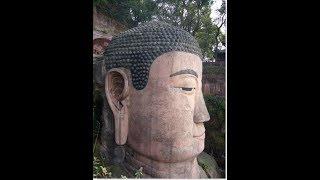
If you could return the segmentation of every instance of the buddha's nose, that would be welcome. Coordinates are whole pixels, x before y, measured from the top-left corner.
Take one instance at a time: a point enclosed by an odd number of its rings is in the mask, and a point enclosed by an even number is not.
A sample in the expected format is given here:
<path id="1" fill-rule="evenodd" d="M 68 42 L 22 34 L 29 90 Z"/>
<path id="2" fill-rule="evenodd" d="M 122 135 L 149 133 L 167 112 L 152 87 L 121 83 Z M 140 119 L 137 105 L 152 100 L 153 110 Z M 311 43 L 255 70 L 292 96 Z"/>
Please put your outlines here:
<path id="1" fill-rule="evenodd" d="M 210 120 L 210 116 L 206 107 L 202 92 L 197 94 L 199 95 L 196 97 L 196 101 L 194 113 L 194 122 L 197 123 L 202 123 Z"/>

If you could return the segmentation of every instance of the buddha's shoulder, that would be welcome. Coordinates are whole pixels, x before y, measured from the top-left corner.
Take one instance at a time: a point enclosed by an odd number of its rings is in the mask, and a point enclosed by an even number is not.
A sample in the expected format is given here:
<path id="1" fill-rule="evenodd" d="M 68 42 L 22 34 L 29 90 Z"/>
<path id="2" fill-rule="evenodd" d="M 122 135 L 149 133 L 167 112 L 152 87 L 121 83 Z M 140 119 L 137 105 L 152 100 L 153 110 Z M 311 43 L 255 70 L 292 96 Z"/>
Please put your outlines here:
<path id="1" fill-rule="evenodd" d="M 202 152 L 197 158 L 199 164 L 201 168 L 201 178 L 217 178 L 221 177 L 219 171 L 218 172 L 218 167 L 217 163 L 213 157 L 208 154 L 204 152 Z"/>

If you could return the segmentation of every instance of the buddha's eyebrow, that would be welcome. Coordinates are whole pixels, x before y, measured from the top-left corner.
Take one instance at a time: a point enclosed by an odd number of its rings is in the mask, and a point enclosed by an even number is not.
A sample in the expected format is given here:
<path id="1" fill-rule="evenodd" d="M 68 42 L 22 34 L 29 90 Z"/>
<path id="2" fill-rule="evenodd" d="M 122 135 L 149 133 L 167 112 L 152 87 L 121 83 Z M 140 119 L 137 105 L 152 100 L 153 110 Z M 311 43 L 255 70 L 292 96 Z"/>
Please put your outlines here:
<path id="1" fill-rule="evenodd" d="M 198 75 L 194 70 L 190 69 L 184 69 L 186 70 L 181 70 L 170 75 L 170 77 L 176 76 L 177 75 L 186 74 L 190 74 L 196 76 L 198 79 Z"/>

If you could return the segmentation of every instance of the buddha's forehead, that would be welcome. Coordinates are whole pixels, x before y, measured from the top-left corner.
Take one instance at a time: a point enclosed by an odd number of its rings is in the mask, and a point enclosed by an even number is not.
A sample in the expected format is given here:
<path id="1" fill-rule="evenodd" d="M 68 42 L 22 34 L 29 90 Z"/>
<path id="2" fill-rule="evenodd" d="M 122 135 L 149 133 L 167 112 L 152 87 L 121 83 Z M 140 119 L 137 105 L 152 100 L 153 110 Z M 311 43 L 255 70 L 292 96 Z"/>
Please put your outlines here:
<path id="1" fill-rule="evenodd" d="M 155 61 L 153 63 L 150 69 L 150 76 L 151 78 L 162 77 L 168 77 L 172 74 L 173 74 L 182 70 L 192 70 L 194 71 L 198 74 L 199 78 L 202 74 L 202 63 L 200 59 L 197 55 L 191 53 L 175 51 L 173 51 L 161 55 L 161 56 L 157 57 Z"/>
<path id="2" fill-rule="evenodd" d="M 114 38 L 108 46 L 104 54 L 104 59 L 106 67 L 106 70 L 122 67 L 130 70 L 132 79 L 132 83 L 136 90 L 141 90 L 148 84 L 148 78 L 151 66 L 154 62 L 156 58 L 166 53 L 173 51 L 185 52 L 197 55 L 202 58 L 201 50 L 197 41 L 190 33 L 178 27 L 173 26 L 163 22 L 151 21 L 138 26 L 121 33 Z"/>

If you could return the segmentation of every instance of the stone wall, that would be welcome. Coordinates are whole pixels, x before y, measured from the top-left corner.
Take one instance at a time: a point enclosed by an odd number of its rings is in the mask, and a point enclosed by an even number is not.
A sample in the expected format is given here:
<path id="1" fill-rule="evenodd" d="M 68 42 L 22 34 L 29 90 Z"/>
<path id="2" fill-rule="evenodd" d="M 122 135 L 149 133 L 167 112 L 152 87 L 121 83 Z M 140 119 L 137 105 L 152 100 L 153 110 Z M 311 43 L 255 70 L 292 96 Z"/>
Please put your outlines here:
<path id="1" fill-rule="evenodd" d="M 101 12 L 103 10 L 97 10 L 97 8 L 93 6 L 93 57 L 98 57 L 102 55 L 103 51 L 111 40 L 114 35 L 116 35 L 121 32 L 126 30 L 126 27 L 114 20 L 106 16 Z"/>
<path id="2" fill-rule="evenodd" d="M 122 25 L 116 21 L 106 16 L 101 12 L 103 10 L 100 10 L 95 7 L 93 7 L 93 79 L 95 84 L 99 86 L 100 85 L 104 83 L 104 66 L 102 61 L 100 57 L 101 57 L 105 49 L 110 42 L 113 36 L 114 36 L 121 32 L 126 30 L 126 27 Z"/>
<path id="3" fill-rule="evenodd" d="M 204 62 L 203 65 L 203 71 L 202 86 L 203 94 L 206 95 L 216 95 L 225 96 L 225 65 L 224 61 L 222 62 Z"/>
<path id="4" fill-rule="evenodd" d="M 127 28 L 123 25 L 112 19 L 104 15 L 101 11 L 103 11 L 104 10 L 100 10 L 95 7 L 93 7 L 93 39 L 104 37 L 111 37 L 121 32 L 126 30 Z"/>

